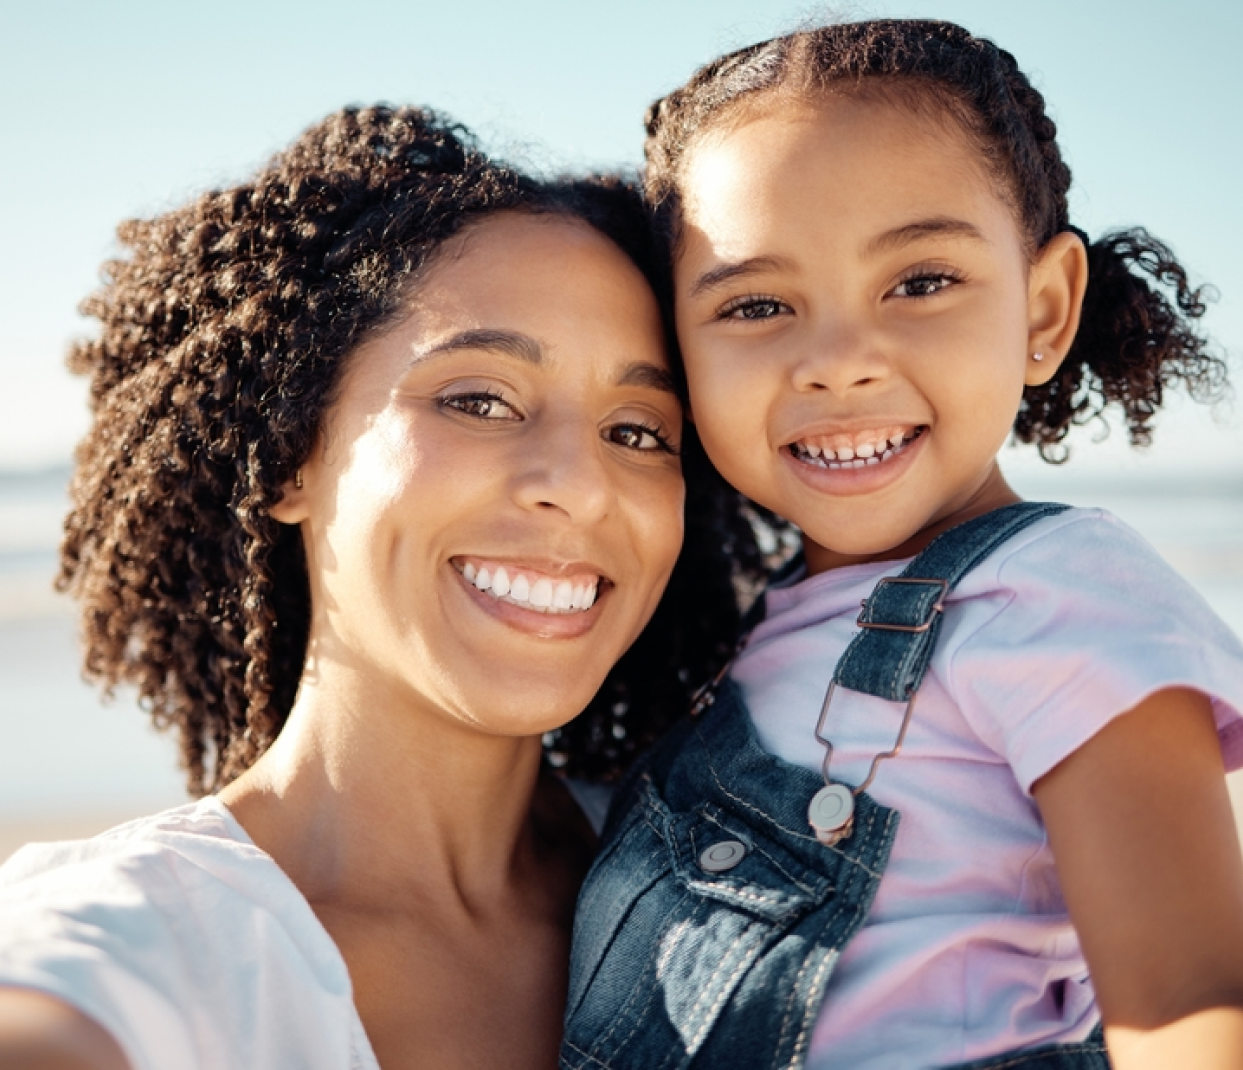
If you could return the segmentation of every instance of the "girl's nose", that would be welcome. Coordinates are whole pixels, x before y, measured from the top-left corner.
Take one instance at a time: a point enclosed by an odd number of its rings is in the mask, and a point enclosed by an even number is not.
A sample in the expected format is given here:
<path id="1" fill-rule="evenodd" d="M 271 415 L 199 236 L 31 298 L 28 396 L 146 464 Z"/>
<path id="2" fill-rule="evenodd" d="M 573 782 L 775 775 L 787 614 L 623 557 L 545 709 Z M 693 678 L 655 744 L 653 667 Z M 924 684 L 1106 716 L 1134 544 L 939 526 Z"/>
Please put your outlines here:
<path id="1" fill-rule="evenodd" d="M 603 454 L 603 443 L 595 423 L 568 416 L 560 419 L 550 416 L 519 446 L 520 455 L 515 457 L 516 474 L 513 484 L 514 499 L 524 508 L 540 510 L 547 509 L 560 511 L 576 523 L 587 524 L 603 519 L 611 510 L 614 492 Z"/>
<path id="2" fill-rule="evenodd" d="M 800 392 L 827 391 L 840 395 L 882 380 L 889 374 L 890 366 L 882 353 L 859 332 L 838 327 L 827 328 L 807 336 L 805 344 L 797 354 L 791 370 L 792 385 Z"/>

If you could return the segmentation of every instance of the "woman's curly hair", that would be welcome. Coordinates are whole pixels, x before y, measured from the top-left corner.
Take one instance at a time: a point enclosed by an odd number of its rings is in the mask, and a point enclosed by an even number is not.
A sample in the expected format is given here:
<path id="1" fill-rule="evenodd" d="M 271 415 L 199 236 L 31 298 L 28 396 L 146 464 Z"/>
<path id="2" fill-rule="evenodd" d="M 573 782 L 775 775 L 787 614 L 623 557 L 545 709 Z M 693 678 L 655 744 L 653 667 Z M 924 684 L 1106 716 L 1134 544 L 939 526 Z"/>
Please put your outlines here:
<path id="1" fill-rule="evenodd" d="M 1133 445 L 1151 441 L 1151 420 L 1168 388 L 1182 383 L 1196 399 L 1210 400 L 1222 394 L 1227 370 L 1195 326 L 1205 310 L 1203 290 L 1191 286 L 1186 272 L 1169 248 L 1140 228 L 1113 232 L 1092 241 L 1070 223 L 1067 196 L 1072 176 L 1056 143 L 1056 126 L 1046 112 L 1044 100 L 1008 52 L 952 23 L 927 20 L 882 19 L 829 25 L 784 36 L 725 55 L 700 69 L 686 85 L 652 104 L 646 119 L 646 189 L 665 248 L 675 251 L 681 223 L 681 184 L 690 150 L 705 130 L 743 117 L 769 93 L 805 98 L 826 91 L 859 97 L 884 97 L 932 118 L 948 116 L 972 140 L 1020 221 L 1032 254 L 1060 232 L 1073 231 L 1088 248 L 1089 280 L 1078 337 L 1051 381 L 1027 388 L 1013 428 L 1017 440 L 1038 445 L 1045 460 L 1064 460 L 1062 442 L 1072 426 L 1088 423 L 1112 404 L 1121 408 Z"/>
<path id="2" fill-rule="evenodd" d="M 204 194 L 182 208 L 118 228 L 128 256 L 106 264 L 104 287 L 82 305 L 102 326 L 97 339 L 76 343 L 68 357 L 71 370 L 89 376 L 93 424 L 77 452 L 58 583 L 81 600 L 86 674 L 106 688 L 132 684 L 159 727 L 176 729 L 191 791 L 215 791 L 246 769 L 275 740 L 295 699 L 308 639 L 310 596 L 300 532 L 271 518 L 270 510 L 313 447 L 351 351 L 393 319 L 440 247 L 465 227 L 499 211 L 556 213 L 583 220 L 617 243 L 651 280 L 656 269 L 648 219 L 636 191 L 617 179 L 539 182 L 485 157 L 465 130 L 425 109 L 374 107 L 339 111 L 309 130 L 246 184 Z M 751 527 L 732 505 L 736 496 L 712 473 L 690 435 L 686 456 L 689 509 L 686 547 L 655 619 L 608 679 L 584 715 L 549 740 L 555 762 L 580 775 L 609 778 L 686 707 L 689 691 L 727 658 L 738 618 L 735 581 L 755 581 L 765 564 Z"/>

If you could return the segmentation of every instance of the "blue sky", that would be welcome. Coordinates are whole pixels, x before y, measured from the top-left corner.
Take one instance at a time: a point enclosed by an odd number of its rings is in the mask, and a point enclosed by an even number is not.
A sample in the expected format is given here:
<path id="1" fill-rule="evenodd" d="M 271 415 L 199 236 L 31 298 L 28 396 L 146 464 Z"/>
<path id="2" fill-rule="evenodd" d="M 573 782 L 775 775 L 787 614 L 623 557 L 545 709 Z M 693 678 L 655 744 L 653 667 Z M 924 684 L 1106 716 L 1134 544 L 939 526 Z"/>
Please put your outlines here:
<path id="1" fill-rule="evenodd" d="M 956 20 L 1010 49 L 1047 95 L 1077 181 L 1072 203 L 1076 221 L 1090 231 L 1139 222 L 1170 242 L 1198 276 L 1212 281 L 1223 295 L 1208 321 L 1216 336 L 1237 355 L 1243 351 L 1243 179 L 1243 67 L 1238 58 L 1243 6 L 1238 0 L 1192 0 L 1176 5 L 1145 0 L 880 2 L 829 7 L 773 0 L 630 0 L 625 4 L 562 0 L 442 2 L 223 0 L 210 4 L 114 0 L 110 2 L 0 2 L 0 468 L 37 467 L 65 460 L 85 422 L 82 386 L 60 368 L 65 341 L 88 328 L 74 309 L 94 284 L 120 218 L 158 211 L 207 186 L 242 177 L 318 117 L 344 104 L 382 100 L 433 105 L 473 127 L 493 150 L 540 168 L 638 166 L 643 108 L 713 55 L 826 14 L 935 16 Z M 1243 472 L 1242 406 L 1215 421 L 1185 405 L 1172 414 L 1144 467 Z M 1080 451 L 1082 465 L 1127 464 L 1111 446 Z"/>

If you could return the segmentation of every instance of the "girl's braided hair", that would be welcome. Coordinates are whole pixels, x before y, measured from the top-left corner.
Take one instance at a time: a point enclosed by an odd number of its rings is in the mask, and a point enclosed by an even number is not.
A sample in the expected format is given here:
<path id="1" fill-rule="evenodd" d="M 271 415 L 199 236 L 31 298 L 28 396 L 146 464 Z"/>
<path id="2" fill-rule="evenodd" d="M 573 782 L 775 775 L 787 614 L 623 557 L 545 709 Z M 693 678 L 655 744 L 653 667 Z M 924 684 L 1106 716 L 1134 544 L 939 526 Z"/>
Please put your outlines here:
<path id="1" fill-rule="evenodd" d="M 176 727 L 191 791 L 215 791 L 248 767 L 277 736 L 294 701 L 306 649 L 310 595 L 300 534 L 268 513 L 312 448 L 352 350 L 399 315 L 404 298 L 447 239 L 495 212 L 556 213 L 585 221 L 618 244 L 650 279 L 655 271 L 650 228 L 637 192 L 615 178 L 541 183 L 485 158 L 465 130 L 424 109 L 375 107 L 339 111 L 309 130 L 247 183 L 210 193 L 155 219 L 126 221 L 118 231 L 129 256 L 106 264 L 104 285 L 82 308 L 102 325 L 98 337 L 72 347 L 69 367 L 90 378 L 93 425 L 78 450 L 57 584 L 80 599 L 87 675 L 109 690 L 131 684 L 159 727 Z M 763 563 L 751 529 L 690 435 L 685 462 L 688 485 L 687 545 L 656 618 L 609 677 L 585 714 L 548 740 L 556 762 L 581 775 L 607 779 L 685 709 L 692 685 L 712 674 L 728 654 L 738 618 L 733 582 L 758 578 Z"/>
<path id="2" fill-rule="evenodd" d="M 1056 129 L 1043 100 L 1008 52 L 954 24 L 939 21 L 882 19 L 830 25 L 787 35 L 728 54 L 701 68 L 686 85 L 651 105 L 646 120 L 646 192 L 656 214 L 658 232 L 667 249 L 675 252 L 681 223 L 680 188 L 688 155 L 698 137 L 715 125 L 744 119 L 769 94 L 804 98 L 828 91 L 858 97 L 883 97 L 935 120 L 949 116 L 974 144 L 1020 222 L 1032 254 L 1060 232 L 1074 231 L 1087 247 L 1090 276 L 1078 338 L 1056 374 L 1047 384 L 1027 388 L 1013 428 L 1016 439 L 1037 444 L 1046 460 L 1064 459 L 1063 441 L 1071 427 L 1097 418 L 1109 404 L 1121 406 L 1132 444 L 1147 444 L 1151 439 L 1150 422 L 1167 388 L 1183 383 L 1198 400 L 1218 397 L 1225 384 L 1226 368 L 1194 325 L 1205 310 L 1203 288 L 1193 288 L 1171 249 L 1141 229 L 1112 232 L 1094 241 L 1071 225 L 1066 197 L 1072 177 L 1056 143 Z"/>

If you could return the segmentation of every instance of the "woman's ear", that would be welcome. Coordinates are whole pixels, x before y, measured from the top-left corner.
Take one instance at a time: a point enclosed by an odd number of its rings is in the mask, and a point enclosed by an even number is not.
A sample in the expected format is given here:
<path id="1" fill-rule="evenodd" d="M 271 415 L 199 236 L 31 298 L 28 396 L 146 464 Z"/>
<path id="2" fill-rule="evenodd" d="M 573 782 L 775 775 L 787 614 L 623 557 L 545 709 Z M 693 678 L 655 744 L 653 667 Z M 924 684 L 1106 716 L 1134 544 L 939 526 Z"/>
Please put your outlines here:
<path id="1" fill-rule="evenodd" d="M 1051 379 L 1070 350 L 1078 329 L 1088 278 L 1087 254 L 1083 242 L 1072 232 L 1062 232 L 1052 238 L 1040 252 L 1030 270 L 1028 303 L 1029 325 L 1028 349 L 1029 357 L 1026 372 L 1026 385 L 1042 385 Z"/>
<path id="2" fill-rule="evenodd" d="M 269 508 L 269 516 L 281 523 L 295 525 L 300 523 L 308 516 L 307 499 L 303 475 L 303 471 L 300 467 L 291 479 L 286 481 L 281 487 L 282 495 L 279 501 Z"/>

